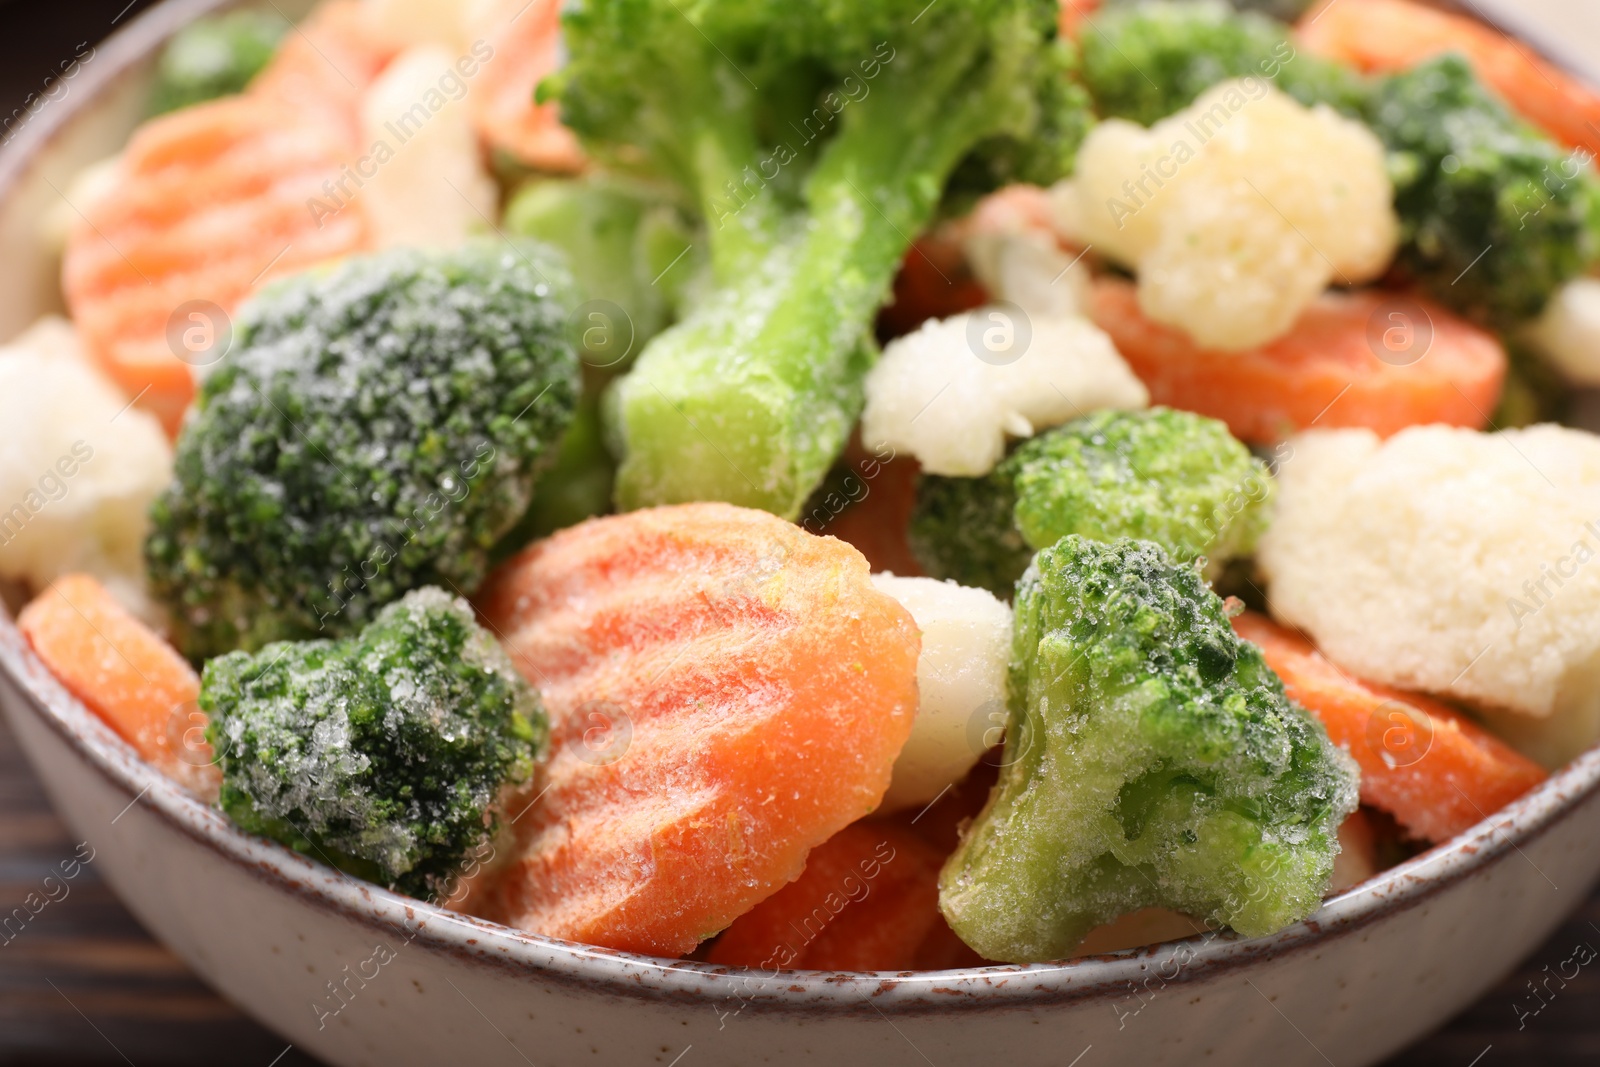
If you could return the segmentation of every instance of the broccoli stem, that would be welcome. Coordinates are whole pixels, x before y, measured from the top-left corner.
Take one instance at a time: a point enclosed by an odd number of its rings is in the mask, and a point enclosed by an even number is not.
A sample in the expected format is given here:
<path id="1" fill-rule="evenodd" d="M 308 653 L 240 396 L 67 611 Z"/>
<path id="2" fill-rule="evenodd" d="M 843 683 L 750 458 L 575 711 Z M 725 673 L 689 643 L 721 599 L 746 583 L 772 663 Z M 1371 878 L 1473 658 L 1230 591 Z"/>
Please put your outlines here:
<path id="1" fill-rule="evenodd" d="M 951 171 L 980 140 L 997 132 L 993 115 L 1015 100 L 997 99 L 1014 81 L 1010 72 L 984 70 L 991 63 L 984 42 L 951 40 L 937 62 L 889 64 L 870 95 L 840 112 L 840 131 L 823 150 L 804 187 L 802 211 L 786 210 L 780 190 L 762 183 L 749 201 L 727 196 L 751 184 L 750 160 L 757 159 L 749 122 L 704 120 L 697 124 L 691 143 L 693 182 L 710 227 L 712 277 L 724 288 L 693 314 L 648 346 L 612 404 L 626 454 L 618 473 L 617 500 L 622 509 L 711 498 L 764 509 L 792 519 L 841 450 L 861 407 L 863 379 L 877 353 L 869 329 L 911 237 L 928 223 Z"/>

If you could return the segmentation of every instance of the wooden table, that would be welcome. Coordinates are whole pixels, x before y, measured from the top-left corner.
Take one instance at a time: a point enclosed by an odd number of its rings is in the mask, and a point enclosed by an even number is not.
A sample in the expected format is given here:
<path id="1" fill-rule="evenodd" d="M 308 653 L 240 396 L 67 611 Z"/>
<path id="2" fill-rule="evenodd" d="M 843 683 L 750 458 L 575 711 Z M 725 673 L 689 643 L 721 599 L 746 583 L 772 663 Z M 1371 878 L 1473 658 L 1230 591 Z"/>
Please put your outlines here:
<path id="1" fill-rule="evenodd" d="M 69 895 L 45 908 L 14 940 L 0 946 L 0 1065 L 131 1065 L 146 1067 L 228 1064 L 232 1067 L 302 1067 L 316 1062 L 252 1022 L 201 984 L 173 955 L 151 940 L 108 890 L 91 864 L 72 882 Z M 1526 987 L 1586 943 L 1600 950 L 1600 896 L 1571 918 L 1527 963 L 1446 1028 L 1390 1062 L 1390 1067 L 1505 1067 L 1524 1064 L 1564 1067 L 1600 1063 L 1600 964 L 1587 967 L 1519 1030 L 1515 1007 L 1533 1005 Z M 55 816 L 7 728 L 0 721 L 0 915 L 7 914 L 73 853 L 75 843 Z"/>

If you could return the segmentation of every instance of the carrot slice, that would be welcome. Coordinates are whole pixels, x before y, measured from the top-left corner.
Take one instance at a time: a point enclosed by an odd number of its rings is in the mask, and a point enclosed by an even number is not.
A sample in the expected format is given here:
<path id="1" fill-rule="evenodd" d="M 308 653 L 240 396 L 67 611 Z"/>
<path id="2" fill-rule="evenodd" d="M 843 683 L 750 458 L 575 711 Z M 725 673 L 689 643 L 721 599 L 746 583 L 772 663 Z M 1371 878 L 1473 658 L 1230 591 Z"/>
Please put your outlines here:
<path id="1" fill-rule="evenodd" d="M 1140 309 L 1134 285 L 1107 277 L 1095 282 L 1090 314 L 1150 391 L 1152 403 L 1184 409 L 1223 420 L 1236 437 L 1251 443 L 1270 444 L 1304 428 L 1366 427 L 1386 436 L 1414 424 L 1437 423 L 1482 428 L 1496 406 L 1506 370 L 1506 355 L 1496 339 L 1432 303 L 1401 294 L 1374 290 L 1324 294 L 1305 311 L 1288 334 L 1262 347 L 1238 353 L 1202 350 L 1183 332 L 1148 319 Z"/>
<path id="2" fill-rule="evenodd" d="M 707 956 L 709 963 L 774 971 L 782 969 L 849 970 L 906 970 L 918 967 L 921 948 L 939 924 L 937 879 L 944 857 L 913 834 L 890 823 L 867 821 L 850 825 L 809 853 L 803 874 L 733 922 Z"/>
<path id="3" fill-rule="evenodd" d="M 213 795 L 221 779 L 204 738 L 206 719 L 196 703 L 200 681 L 191 667 L 173 648 L 118 603 L 96 579 L 79 573 L 60 577 L 20 612 L 17 626 L 58 680 L 153 765 L 203 796 Z"/>
<path id="4" fill-rule="evenodd" d="M 842 541 L 814 536 L 765 512 L 707 503 L 649 509 L 582 523 L 531 547 L 492 575 L 481 596 L 480 611 L 544 699 L 552 725 L 552 751 L 543 800 L 519 819 L 520 851 L 499 876 L 474 885 L 462 909 L 547 935 L 671 957 L 687 951 L 799 875 L 809 851 L 879 804 L 915 712 L 919 633 L 906 610 L 871 586 L 866 560 Z"/>
<path id="5" fill-rule="evenodd" d="M 360 108 L 363 95 L 397 52 L 397 43 L 374 22 L 368 6 L 359 0 L 325 0 L 300 24 L 290 29 L 272 60 L 250 84 L 251 95 L 278 100 L 296 109 L 301 115 L 318 118 L 343 137 L 348 155 L 371 146 L 360 145 Z"/>
<path id="6" fill-rule="evenodd" d="M 1060 35 L 1065 39 L 1076 40 L 1089 19 L 1101 7 L 1101 0 L 1061 0 L 1058 21 Z"/>
<path id="7" fill-rule="evenodd" d="M 479 30 L 483 42 L 492 52 L 470 90 L 470 109 L 479 134 L 492 148 L 502 149 L 520 162 L 546 171 L 573 172 L 583 169 L 587 161 L 573 133 L 560 123 L 558 104 L 536 104 L 534 94 L 540 81 L 556 70 L 560 60 L 560 0 L 503 0 L 493 5 Z"/>
<path id="8" fill-rule="evenodd" d="M 989 299 L 983 287 L 972 275 L 959 242 L 944 234 L 933 233 L 918 238 L 908 250 L 893 284 L 891 301 L 880 310 L 877 326 L 880 337 L 891 338 L 913 332 L 929 319 L 947 317 L 982 306 Z"/>
<path id="9" fill-rule="evenodd" d="M 1296 30 L 1297 39 L 1310 51 L 1373 72 L 1401 71 L 1447 51 L 1463 53 L 1480 79 L 1497 91 L 1515 111 L 1568 147 L 1582 147 L 1592 154 L 1600 152 L 1600 95 L 1504 34 L 1473 19 L 1407 0 L 1334 0 L 1307 14 Z"/>
<path id="10" fill-rule="evenodd" d="M 1361 767 L 1361 801 L 1391 814 L 1404 829 L 1427 841 L 1443 841 L 1465 830 L 1543 781 L 1547 772 L 1460 713 L 1436 700 L 1353 678 L 1329 662 L 1302 637 L 1250 612 L 1233 619 L 1236 632 L 1262 649 L 1268 664 L 1283 681 L 1288 694 L 1322 720 L 1332 740 L 1348 751 Z"/>
<path id="11" fill-rule="evenodd" d="M 317 212 L 311 206 L 325 197 L 324 183 L 338 180 L 346 149 L 340 136 L 286 104 L 248 95 L 225 98 L 161 116 L 138 129 L 124 152 L 114 187 L 95 200 L 69 238 L 61 279 L 69 308 L 92 355 L 129 396 L 158 416 L 173 435 L 194 393 L 193 367 L 220 357 L 227 321 L 244 297 L 269 279 L 362 248 L 367 227 L 359 209 Z"/>

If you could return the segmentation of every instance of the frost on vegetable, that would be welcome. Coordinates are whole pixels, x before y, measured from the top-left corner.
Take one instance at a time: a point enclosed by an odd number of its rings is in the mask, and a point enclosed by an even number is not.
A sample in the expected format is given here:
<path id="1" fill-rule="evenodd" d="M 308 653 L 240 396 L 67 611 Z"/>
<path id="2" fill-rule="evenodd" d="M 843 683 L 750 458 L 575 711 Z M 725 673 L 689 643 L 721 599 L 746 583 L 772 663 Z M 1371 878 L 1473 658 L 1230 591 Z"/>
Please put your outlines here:
<path id="1" fill-rule="evenodd" d="M 418 897 L 446 896 L 468 855 L 488 842 L 499 818 L 503 792 L 530 779 L 548 734 L 543 706 L 490 633 L 477 625 L 470 605 L 435 588 L 423 588 L 386 607 L 361 633 L 350 638 L 270 645 L 254 655 L 237 652 L 208 661 L 202 676 L 199 707 L 210 716 L 209 741 L 223 759 L 222 809 L 240 826 L 288 845 L 349 873 Z"/>
<path id="2" fill-rule="evenodd" d="M 1600 737 L 1600 633 L 1593 624 L 1600 591 L 1600 437 L 1549 424 L 1493 434 L 1440 426 L 1409 428 L 1385 441 L 1366 430 L 1311 431 L 1291 440 L 1292 456 L 1280 465 L 1277 513 L 1257 555 L 1275 617 L 1307 633 L 1329 659 L 1366 680 L 1433 693 L 1505 713 L 1495 723 L 1513 726 L 1506 736 L 1546 764 L 1562 763 Z"/>
<path id="3" fill-rule="evenodd" d="M 1157 545 L 1126 539 L 1107 544 L 1072 536 L 1039 554 L 1018 590 L 1009 685 L 1010 716 L 1000 781 L 941 876 L 941 910 L 961 938 L 987 958 L 1019 963 L 1064 958 L 1093 927 L 1139 908 L 1162 906 L 1254 936 L 1268 934 L 1312 913 L 1332 875 L 1340 822 L 1357 806 L 1357 771 L 1308 713 L 1290 701 L 1255 647 L 1233 635 L 1224 605 L 1192 566 L 1174 562 Z"/>
<path id="4" fill-rule="evenodd" d="M 490 228 L 498 207 L 498 189 L 482 163 L 478 141 L 465 100 L 466 85 L 454 69 L 456 54 L 439 44 L 420 44 L 394 58 L 367 91 L 361 102 L 362 145 L 373 146 L 356 199 L 368 223 L 375 248 L 403 245 L 448 248 Z M 460 87 L 447 98 L 443 89 Z"/>
<path id="5" fill-rule="evenodd" d="M 613 374 L 624 370 L 647 342 L 671 320 L 691 280 L 703 264 L 702 249 L 663 189 L 603 173 L 576 178 L 545 178 L 532 181 L 517 192 L 506 209 L 505 228 L 512 233 L 537 239 L 564 252 L 574 279 L 578 299 L 590 304 L 576 326 L 584 364 Z"/>
<path id="6" fill-rule="evenodd" d="M 596 0 L 568 8 L 562 24 L 571 61 L 540 92 L 561 101 L 564 118 L 596 158 L 636 166 L 677 185 L 708 228 L 710 291 L 687 317 L 651 341 L 612 395 L 608 411 L 623 452 L 616 497 L 620 508 L 715 499 L 794 516 L 838 455 L 861 411 L 863 380 L 876 355 L 871 326 L 911 238 L 929 221 L 955 171 L 992 188 L 997 179 L 1051 181 L 1069 168 L 1084 110 L 1066 76 L 1069 54 L 1055 39 L 1057 8 L 1051 0 L 998 0 L 931 6 L 912 0 L 848 5 L 715 1 L 685 7 L 663 0 Z"/>
<path id="7" fill-rule="evenodd" d="M 166 46 L 157 60 L 150 110 L 155 115 L 244 90 L 252 78 L 268 63 L 291 24 L 288 19 L 273 11 L 241 10 L 195 20 L 178 32 Z"/>
<path id="8" fill-rule="evenodd" d="M 142 547 L 148 504 L 167 486 L 172 466 L 172 449 L 154 416 L 128 406 L 128 399 L 92 365 L 72 327 L 63 320 L 48 316 L 0 349 L 0 424 L 6 433 L 6 447 L 0 450 L 0 576 L 42 587 L 66 572 L 83 571 L 98 578 L 132 609 L 144 608 Z"/>
<path id="9" fill-rule="evenodd" d="M 1260 79 L 1240 79 L 1214 85 L 1189 107 L 1147 129 L 1113 118 L 1094 128 L 1081 148 L 1074 188 L 1082 234 L 1100 252 L 1138 271 L 1140 306 L 1150 318 L 1183 329 L 1202 347 L 1243 350 L 1270 341 L 1287 331 L 1305 307 L 1331 283 L 1346 285 L 1373 280 L 1387 267 L 1399 236 L 1382 143 L 1363 125 L 1322 106 L 1306 108 Z"/>
<path id="10" fill-rule="evenodd" d="M 1119 5 L 1096 17 L 1092 32 L 1082 34 L 1082 77 L 1099 115 L 1130 120 L 1148 126 L 1191 104 L 1203 91 L 1228 78 L 1251 78 L 1268 82 L 1306 106 L 1324 102 L 1346 114 L 1359 115 L 1369 92 L 1365 79 L 1347 67 L 1297 50 L 1290 40 L 1290 27 L 1261 13 L 1237 11 L 1223 0 L 1144 0 L 1140 3 Z"/>
<path id="11" fill-rule="evenodd" d="M 887 812 L 929 803 L 964 778 L 983 753 L 983 736 L 991 728 L 989 716 L 1004 707 L 1006 670 L 1010 651 L 1011 609 L 987 591 L 921 577 L 898 577 L 887 572 L 871 576 L 877 590 L 897 599 L 912 615 L 923 640 L 917 666 L 919 702 L 911 734 L 895 763 L 892 779 L 880 809 Z M 971 728 L 975 720 L 984 726 L 975 745 Z"/>
<path id="12" fill-rule="evenodd" d="M 290 638 L 349 633 L 369 621 L 382 605 L 419 586 L 436 583 L 470 594 L 484 575 L 491 547 L 527 511 L 535 481 L 572 417 L 578 386 L 577 361 L 567 340 L 564 271 L 539 246 L 483 243 L 445 254 L 398 249 L 281 282 L 241 311 L 233 350 L 206 381 L 178 443 L 175 482 L 155 505 L 146 552 L 153 590 L 172 607 L 181 647 L 194 658 Z"/>
<path id="13" fill-rule="evenodd" d="M 1600 191 L 1590 158 L 1580 151 L 1570 153 L 1511 113 L 1500 99 L 1480 83 L 1464 58 L 1446 54 L 1381 82 L 1370 110 L 1370 124 L 1389 150 L 1402 236 L 1399 262 L 1434 297 L 1455 310 L 1503 326 L 1536 316 L 1564 282 L 1583 273 L 1600 252 Z"/>
<path id="14" fill-rule="evenodd" d="M 1026 437 L 1091 410 L 1142 408 L 1149 395 L 1102 331 L 1082 317 L 1019 314 L 1016 307 L 992 306 L 942 320 L 930 320 L 917 331 L 891 342 L 867 378 L 861 437 L 869 447 L 888 446 L 916 457 L 924 471 L 940 475 L 973 477 L 987 473 L 1004 456 L 1007 437 Z"/>
<path id="15" fill-rule="evenodd" d="M 1184 411 L 1155 409 L 1141 412 L 1104 411 L 1073 421 L 1022 444 L 985 478 L 923 477 L 910 533 L 913 550 L 928 573 L 1007 595 L 1035 552 L 1072 533 L 1108 542 L 1126 536 L 1155 541 L 1181 561 L 1203 558 L 1211 568 L 1251 552 L 1265 524 L 1274 483 L 1270 472 L 1218 421 Z"/>

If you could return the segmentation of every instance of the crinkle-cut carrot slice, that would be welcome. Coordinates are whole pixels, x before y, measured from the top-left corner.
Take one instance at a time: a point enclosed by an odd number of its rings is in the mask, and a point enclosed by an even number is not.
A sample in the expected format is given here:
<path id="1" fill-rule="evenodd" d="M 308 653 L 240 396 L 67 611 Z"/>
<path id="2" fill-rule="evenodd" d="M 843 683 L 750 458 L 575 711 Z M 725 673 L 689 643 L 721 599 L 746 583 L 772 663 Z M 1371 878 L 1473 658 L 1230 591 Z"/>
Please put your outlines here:
<path id="1" fill-rule="evenodd" d="M 799 875 L 808 851 L 877 807 L 915 715 L 920 638 L 909 612 L 870 585 L 868 564 L 856 550 L 838 540 L 813 536 L 765 512 L 705 502 L 644 510 L 585 522 L 530 547 L 491 576 L 480 596 L 480 611 L 545 701 L 552 724 L 552 751 L 543 798 L 516 821 L 520 852 L 496 877 L 475 883 L 461 908 L 549 936 L 669 957 L 684 953 Z"/>
<path id="2" fill-rule="evenodd" d="M 871 820 L 850 825 L 809 853 L 803 874 L 739 918 L 723 933 L 706 957 L 709 963 L 774 971 L 787 969 L 900 971 L 918 968 L 924 945 L 943 922 L 938 910 L 938 876 L 944 857 L 914 834 L 891 823 Z"/>
<path id="3" fill-rule="evenodd" d="M 1436 423 L 1482 428 L 1496 406 L 1506 370 L 1506 355 L 1494 337 L 1430 302 L 1383 290 L 1326 293 L 1309 306 L 1286 335 L 1256 349 L 1234 352 L 1207 351 L 1198 346 L 1183 331 L 1149 320 L 1140 309 L 1135 286 L 1121 279 L 1104 278 L 1094 284 L 1090 314 L 1151 393 L 1151 403 L 1189 410 L 1224 421 L 1235 436 L 1250 443 L 1272 443 L 1305 428 L 1367 427 L 1386 437 L 1410 425 Z"/>
<path id="4" fill-rule="evenodd" d="M 304 21 L 289 30 L 274 57 L 250 84 L 250 94 L 278 100 L 326 123 L 345 139 L 346 152 L 365 151 L 371 146 L 360 144 L 360 109 L 363 95 L 398 52 L 398 42 L 374 20 L 367 5 L 358 0 L 324 0 Z"/>
<path id="5" fill-rule="evenodd" d="M 188 663 L 167 643 L 123 607 L 93 577 L 73 573 L 59 578 L 20 612 L 17 624 L 35 652 L 63 685 L 156 767 L 203 797 L 214 797 L 221 780 L 205 738 L 205 717 L 196 703 L 200 681 Z"/>
<path id="6" fill-rule="evenodd" d="M 545 171 L 574 172 L 583 169 L 587 161 L 573 132 L 561 124 L 557 103 L 538 104 L 533 97 L 540 80 L 555 71 L 560 61 L 560 0 L 501 0 L 489 6 L 475 28 L 475 35 L 491 53 L 469 84 L 469 105 L 475 127 L 486 143 L 525 164 Z M 482 49 L 475 45 L 474 56 Z"/>
<path id="7" fill-rule="evenodd" d="M 1529 47 L 1469 17 L 1406 0 L 1332 0 L 1307 13 L 1295 31 L 1298 40 L 1311 52 L 1342 61 L 1370 72 L 1402 71 L 1450 50 L 1464 54 L 1481 80 L 1498 92 L 1515 111 L 1565 145 L 1600 155 L 1600 95 L 1562 70 L 1537 57 Z"/>
<path id="8" fill-rule="evenodd" d="M 1290 697 L 1311 711 L 1325 726 L 1332 741 L 1348 750 L 1361 767 L 1361 801 L 1387 812 L 1410 833 L 1432 842 L 1447 840 L 1475 824 L 1545 780 L 1547 772 L 1459 712 L 1431 698 L 1356 679 L 1329 662 L 1306 639 L 1256 614 L 1246 613 L 1233 620 L 1238 635 L 1261 647 L 1269 666 L 1281 678 Z"/>
<path id="9" fill-rule="evenodd" d="M 324 182 L 338 182 L 347 153 L 344 139 L 321 120 L 309 119 L 290 105 L 253 94 L 220 99 L 153 119 L 135 133 L 121 161 L 116 184 L 90 206 L 70 236 L 63 263 L 63 287 L 70 310 L 91 352 L 115 381 L 174 434 L 194 393 L 192 364 L 206 357 L 181 359 L 168 336 L 169 322 L 187 301 L 208 301 L 230 316 L 245 297 L 271 279 L 364 248 L 367 226 L 357 204 L 331 214 L 312 210 L 312 197 L 323 197 Z M 180 322 L 179 338 L 190 325 L 205 330 L 204 321 Z M 192 335 L 204 347 L 205 332 Z"/>

